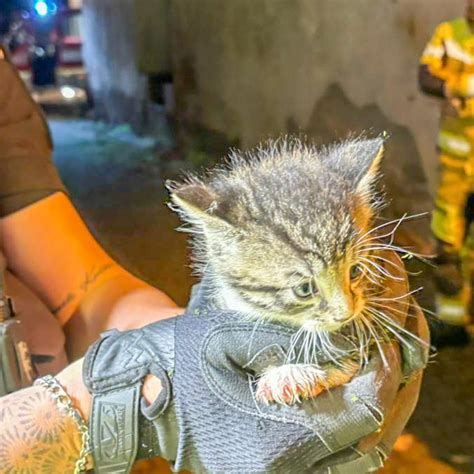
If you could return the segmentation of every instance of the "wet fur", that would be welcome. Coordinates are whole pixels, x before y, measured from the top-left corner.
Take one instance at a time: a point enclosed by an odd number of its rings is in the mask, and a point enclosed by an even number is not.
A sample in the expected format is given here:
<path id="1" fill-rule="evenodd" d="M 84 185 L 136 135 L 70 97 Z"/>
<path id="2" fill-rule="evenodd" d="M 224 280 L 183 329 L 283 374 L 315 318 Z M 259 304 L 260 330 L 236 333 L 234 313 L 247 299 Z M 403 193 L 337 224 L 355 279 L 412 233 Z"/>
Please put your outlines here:
<path id="1" fill-rule="evenodd" d="M 361 138 L 348 140 L 320 149 L 295 139 L 283 139 L 268 143 L 248 153 L 234 152 L 225 165 L 215 169 L 202 178 L 190 177 L 183 183 L 168 183 L 173 207 L 190 226 L 183 229 L 194 234 L 194 251 L 195 269 L 213 281 L 215 303 L 219 307 L 240 311 L 257 323 L 262 320 L 278 321 L 295 326 L 307 338 L 312 338 L 314 347 L 301 361 L 295 358 L 282 367 L 270 367 L 259 379 L 256 398 L 268 402 L 291 403 L 317 395 L 320 391 L 348 381 L 359 369 L 362 361 L 345 360 L 338 366 L 328 370 L 320 368 L 314 354 L 323 348 L 333 360 L 342 359 L 336 348 L 331 346 L 331 335 L 363 316 L 375 278 L 384 277 L 377 265 L 384 264 L 368 257 L 374 242 L 370 233 L 374 218 L 383 203 L 374 189 L 383 152 L 383 138 Z M 311 277 L 316 282 L 317 292 L 309 301 L 300 301 L 295 297 L 294 288 Z M 365 270 L 357 281 L 350 276 L 351 266 L 360 264 Z"/>

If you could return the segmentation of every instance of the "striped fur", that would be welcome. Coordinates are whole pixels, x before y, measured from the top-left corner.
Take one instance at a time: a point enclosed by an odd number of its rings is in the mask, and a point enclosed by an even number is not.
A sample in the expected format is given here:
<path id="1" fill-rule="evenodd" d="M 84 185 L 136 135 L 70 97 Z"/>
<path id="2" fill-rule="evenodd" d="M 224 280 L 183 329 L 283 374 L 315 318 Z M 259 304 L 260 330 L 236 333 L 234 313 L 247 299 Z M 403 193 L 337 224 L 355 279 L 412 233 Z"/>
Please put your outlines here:
<path id="1" fill-rule="evenodd" d="M 173 207 L 189 225 L 182 230 L 193 233 L 195 268 L 214 280 L 218 305 L 223 307 L 242 311 L 250 316 L 282 321 L 308 330 L 335 331 L 360 312 L 364 305 L 365 278 L 351 279 L 351 267 L 359 262 L 354 245 L 369 229 L 380 202 L 374 190 L 384 139 L 357 138 L 319 149 L 295 139 L 282 139 L 267 143 L 248 153 L 233 152 L 226 164 L 211 171 L 202 178 L 190 177 L 183 183 L 168 183 Z M 295 287 L 310 279 L 314 282 L 314 295 L 304 301 L 295 295 Z"/>

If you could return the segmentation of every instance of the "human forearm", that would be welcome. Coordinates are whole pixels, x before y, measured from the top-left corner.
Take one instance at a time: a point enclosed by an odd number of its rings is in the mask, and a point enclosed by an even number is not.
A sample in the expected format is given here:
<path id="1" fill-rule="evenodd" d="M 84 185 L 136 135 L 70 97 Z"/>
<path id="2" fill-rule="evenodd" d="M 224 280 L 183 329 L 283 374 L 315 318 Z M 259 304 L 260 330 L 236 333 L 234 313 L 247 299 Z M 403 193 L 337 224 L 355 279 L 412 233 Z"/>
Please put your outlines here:
<path id="1" fill-rule="evenodd" d="M 457 98 L 469 98 L 474 96 L 474 73 L 465 72 L 461 72 L 454 74 L 446 74 L 441 71 L 422 64 L 419 68 L 418 75 L 418 83 L 420 88 L 424 93 L 438 97 Z"/>
<path id="2" fill-rule="evenodd" d="M 87 295 L 80 306 L 64 328 L 67 336 L 67 351 L 71 361 L 83 355 L 88 347 L 98 338 L 101 332 L 113 328 L 124 330 L 138 328 L 159 320 L 174 316 L 183 312 L 167 295 L 124 272 L 124 274 L 106 281 L 94 291 Z"/>
<path id="3" fill-rule="evenodd" d="M 112 328 L 125 329 L 137 328 L 167 316 L 173 316 L 180 312 L 173 301 L 164 293 L 131 274 L 111 258 L 95 240 L 66 195 L 57 193 L 1 220 L 2 244 L 10 269 L 43 300 L 64 327 L 68 337 L 68 355 L 73 360 L 81 356 L 87 348 L 104 330 Z"/>
<path id="4" fill-rule="evenodd" d="M 50 393 L 42 386 L 35 386 L 0 398 L 0 473 L 5 474 L 13 474 L 21 472 L 33 472 L 37 474 L 56 474 L 72 473 L 79 458 L 83 444 L 77 425 L 71 416 L 59 410 Z M 71 399 L 73 405 L 87 422 L 90 413 L 91 397 L 82 380 L 82 359 L 67 367 L 56 377 Z M 148 375 L 145 380 L 143 390 L 144 399 L 150 404 L 161 390 L 161 384 L 157 378 Z M 92 457 L 88 458 L 88 468 L 92 468 Z"/>

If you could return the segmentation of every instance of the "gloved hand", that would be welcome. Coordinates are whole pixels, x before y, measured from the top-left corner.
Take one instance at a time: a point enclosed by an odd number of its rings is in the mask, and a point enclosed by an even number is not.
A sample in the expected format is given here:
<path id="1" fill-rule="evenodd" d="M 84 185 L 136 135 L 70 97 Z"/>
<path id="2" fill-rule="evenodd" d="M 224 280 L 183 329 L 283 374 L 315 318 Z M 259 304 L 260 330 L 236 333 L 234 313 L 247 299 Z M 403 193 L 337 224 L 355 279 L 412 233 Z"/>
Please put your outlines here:
<path id="1" fill-rule="evenodd" d="M 374 355 L 361 373 L 349 383 L 296 406 L 263 405 L 256 402 L 253 375 L 269 365 L 283 363 L 294 329 L 270 323 L 256 325 L 235 312 L 216 310 L 206 294 L 206 288 L 202 286 L 185 315 L 127 333 L 109 332 L 89 351 L 84 364 L 85 381 L 94 398 L 91 420 L 91 432 L 97 472 L 128 472 L 135 458 L 160 456 L 173 462 L 175 470 L 187 469 L 196 473 L 289 472 L 301 473 L 330 472 L 362 473 L 377 470 L 414 409 L 419 388 L 418 379 L 399 391 L 405 379 L 426 363 L 426 348 L 416 345 L 401 352 L 395 343 L 385 345 L 385 367 L 379 355 Z M 150 407 L 140 400 L 142 379 L 150 373 L 160 378 L 163 388 L 157 400 Z M 413 321 L 418 321 L 420 336 L 427 329 L 422 314 L 414 313 Z"/>

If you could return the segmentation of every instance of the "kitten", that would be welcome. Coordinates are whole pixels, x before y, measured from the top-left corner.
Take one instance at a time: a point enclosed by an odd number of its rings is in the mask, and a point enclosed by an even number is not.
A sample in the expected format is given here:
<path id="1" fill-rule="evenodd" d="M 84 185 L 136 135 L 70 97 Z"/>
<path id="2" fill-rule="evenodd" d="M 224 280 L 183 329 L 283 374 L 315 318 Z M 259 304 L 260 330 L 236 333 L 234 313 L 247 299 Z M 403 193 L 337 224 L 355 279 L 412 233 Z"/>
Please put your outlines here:
<path id="1" fill-rule="evenodd" d="M 173 207 L 191 227 L 194 234 L 194 257 L 198 270 L 212 280 L 216 290 L 215 300 L 217 307 L 239 311 L 253 317 L 294 326 L 313 340 L 313 344 L 331 352 L 331 334 L 343 332 L 348 327 L 365 329 L 362 324 L 354 326 L 364 316 L 370 291 L 384 271 L 382 260 L 368 259 L 368 250 L 372 242 L 371 226 L 381 203 L 374 187 L 383 153 L 383 138 L 357 138 L 319 149 L 295 139 L 282 139 L 268 143 L 244 155 L 234 152 L 226 165 L 212 171 L 202 178 L 190 177 L 184 184 L 168 183 Z M 362 361 L 349 357 L 340 364 L 321 367 L 313 359 L 269 368 L 259 377 L 256 394 L 259 400 L 267 402 L 291 403 L 318 395 L 323 390 L 348 382 L 360 368 Z"/>

